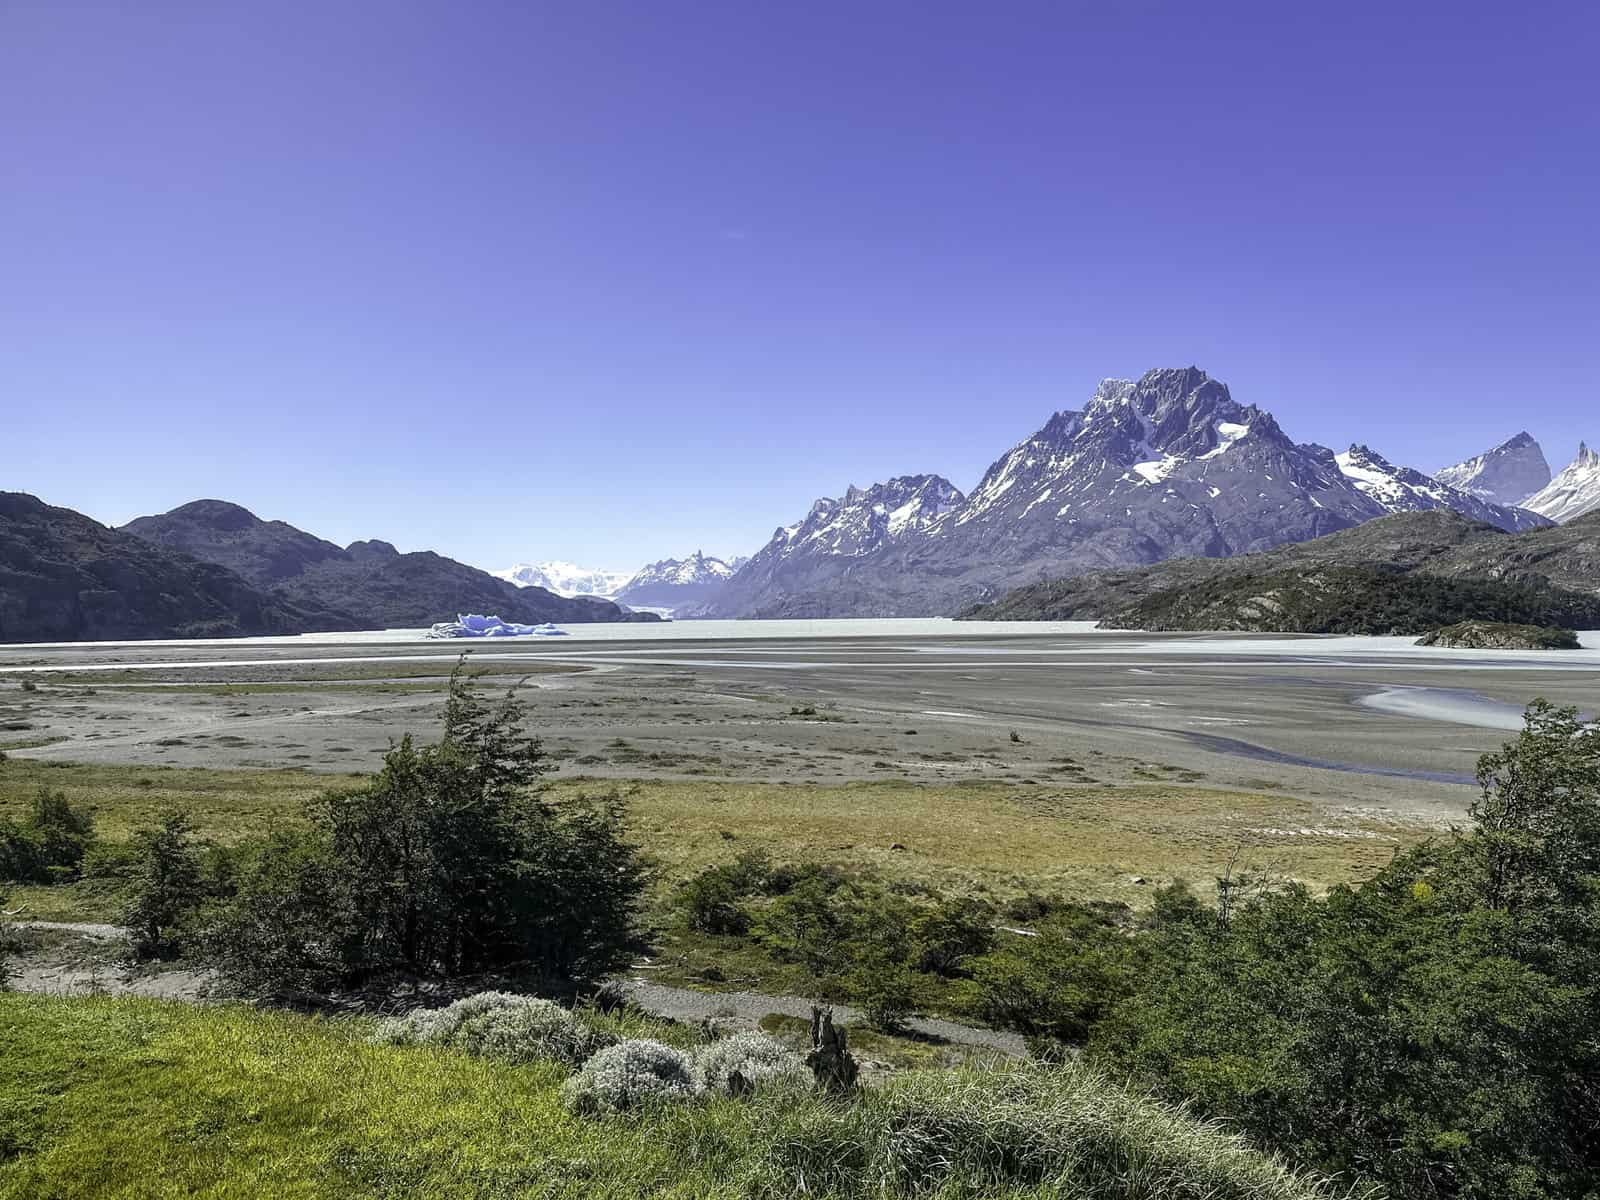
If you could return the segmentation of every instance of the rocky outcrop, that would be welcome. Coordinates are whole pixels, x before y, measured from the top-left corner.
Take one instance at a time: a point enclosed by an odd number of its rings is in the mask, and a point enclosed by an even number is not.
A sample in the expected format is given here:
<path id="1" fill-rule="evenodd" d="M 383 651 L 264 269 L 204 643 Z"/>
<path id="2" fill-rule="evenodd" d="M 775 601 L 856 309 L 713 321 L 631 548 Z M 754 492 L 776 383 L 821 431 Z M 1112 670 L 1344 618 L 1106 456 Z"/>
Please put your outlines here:
<path id="1" fill-rule="evenodd" d="M 1567 629 L 1472 620 L 1458 623 L 1429 632 L 1417 640 L 1417 645 L 1445 648 L 1542 650 L 1557 649 L 1580 649 L 1580 642 L 1575 632 Z"/>

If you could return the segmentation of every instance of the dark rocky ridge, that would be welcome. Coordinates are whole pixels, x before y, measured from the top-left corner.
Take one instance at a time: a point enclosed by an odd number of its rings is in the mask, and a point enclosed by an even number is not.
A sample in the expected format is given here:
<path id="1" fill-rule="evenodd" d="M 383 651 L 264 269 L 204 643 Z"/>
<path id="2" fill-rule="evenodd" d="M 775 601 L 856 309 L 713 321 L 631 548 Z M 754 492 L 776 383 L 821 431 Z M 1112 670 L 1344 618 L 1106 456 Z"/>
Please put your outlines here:
<path id="1" fill-rule="evenodd" d="M 519 588 L 478 569 L 431 552 L 399 553 L 389 542 L 359 540 L 346 550 L 280 521 L 264 521 L 237 504 L 202 499 L 166 513 L 139 518 L 124 527 L 126 533 L 236 571 L 288 605 L 341 614 L 346 629 L 417 627 L 451 619 L 461 612 L 483 612 L 521 623 L 653 620 L 648 614 L 633 614 L 608 601 L 592 598 L 564 598 L 538 587 Z"/>
<path id="2" fill-rule="evenodd" d="M 1580 649 L 1581 644 L 1574 630 L 1473 620 L 1461 622 L 1432 631 L 1418 639 L 1417 645 L 1467 649 L 1521 649 L 1525 650 Z"/>
<path id="3" fill-rule="evenodd" d="M 73 510 L 51 506 L 24 493 L 0 493 L 0 641 L 12 642 L 239 636 L 340 629 L 348 627 L 348 614 L 262 592 L 232 570 L 195 559 L 103 525 Z"/>

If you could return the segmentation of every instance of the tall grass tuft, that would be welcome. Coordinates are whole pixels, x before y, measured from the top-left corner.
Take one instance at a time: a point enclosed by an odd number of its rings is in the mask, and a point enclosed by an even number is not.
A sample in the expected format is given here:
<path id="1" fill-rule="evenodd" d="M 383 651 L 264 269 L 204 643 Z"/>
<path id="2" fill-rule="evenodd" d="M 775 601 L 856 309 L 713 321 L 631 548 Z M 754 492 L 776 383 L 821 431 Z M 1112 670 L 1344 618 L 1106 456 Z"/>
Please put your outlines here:
<path id="1" fill-rule="evenodd" d="M 911 1197 L 935 1194 L 942 1198 L 990 1196 L 1022 1190 L 1035 1194 L 1150 1200 L 1325 1200 L 1333 1194 L 1324 1181 L 1298 1174 L 1211 1123 L 1199 1122 L 1178 1109 L 1148 1100 L 1082 1068 L 1032 1066 L 996 1070 L 913 1073 L 866 1094 L 857 1104 L 808 1105 L 777 1113 L 779 1123 L 761 1166 L 759 1191 L 766 1196 Z"/>

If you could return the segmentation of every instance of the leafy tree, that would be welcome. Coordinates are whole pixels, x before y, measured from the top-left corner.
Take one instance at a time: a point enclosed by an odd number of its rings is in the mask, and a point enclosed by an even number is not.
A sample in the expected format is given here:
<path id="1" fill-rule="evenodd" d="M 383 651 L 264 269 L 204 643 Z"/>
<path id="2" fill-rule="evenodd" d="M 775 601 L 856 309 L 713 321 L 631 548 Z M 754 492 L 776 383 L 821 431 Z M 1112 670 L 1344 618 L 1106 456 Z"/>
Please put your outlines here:
<path id="1" fill-rule="evenodd" d="M 42 788 L 30 803 L 28 811 L 21 822 L 0 822 L 0 877 L 22 882 L 45 883 L 69 881 L 78 877 L 87 850 L 94 841 L 94 823 L 91 815 L 71 805 L 63 793 Z"/>
<path id="2" fill-rule="evenodd" d="M 991 904 L 972 897 L 958 896 L 938 899 L 932 906 L 917 913 L 910 923 L 909 931 L 916 970 L 950 978 L 964 973 L 969 963 L 990 950 L 994 940 L 994 910 Z"/>
<path id="3" fill-rule="evenodd" d="M 523 733 L 524 708 L 513 690 L 492 706 L 474 692 L 459 666 L 451 681 L 442 740 L 420 747 L 408 736 L 387 753 L 381 772 L 361 789 L 321 796 L 308 807 L 311 830 L 308 841 L 275 845 L 245 873 L 231 910 L 220 915 L 217 927 L 252 954 L 222 953 L 236 980 L 251 987 L 289 986 L 334 976 L 348 983 L 385 970 L 443 976 L 524 966 L 564 978 L 590 978 L 627 962 L 647 875 L 645 861 L 623 833 L 624 808 L 616 795 L 552 805 L 537 787 L 546 767 L 538 739 Z"/>
<path id="4" fill-rule="evenodd" d="M 1081 1042 L 1093 1025 L 1136 989 L 1139 966 L 1138 947 L 1111 912 L 1082 905 L 1065 905 L 1041 920 L 1033 937 L 1013 936 L 1002 949 L 974 960 L 972 973 L 980 989 L 979 1011 L 988 1021 L 1036 1037 L 1066 1042 Z"/>
<path id="5" fill-rule="evenodd" d="M 156 828 L 137 831 L 132 837 L 133 863 L 129 897 L 122 918 L 136 955 L 141 958 L 168 957 L 181 951 L 187 929 L 207 898 L 199 851 L 192 838 L 192 824 L 186 815 L 176 811 L 167 813 Z"/>

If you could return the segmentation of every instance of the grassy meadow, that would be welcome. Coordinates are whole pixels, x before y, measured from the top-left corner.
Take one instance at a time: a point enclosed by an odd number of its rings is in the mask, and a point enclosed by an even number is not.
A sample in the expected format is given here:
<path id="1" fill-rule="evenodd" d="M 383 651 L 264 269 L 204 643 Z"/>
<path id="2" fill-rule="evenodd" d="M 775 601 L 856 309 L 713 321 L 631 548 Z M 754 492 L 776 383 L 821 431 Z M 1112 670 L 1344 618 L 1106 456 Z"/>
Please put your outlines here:
<path id="1" fill-rule="evenodd" d="M 657 862 L 665 885 L 754 848 L 781 860 L 825 862 L 872 872 L 886 879 L 1008 896 L 1030 891 L 1140 902 L 1152 884 L 1183 878 L 1205 892 L 1231 859 L 1321 887 L 1370 874 L 1428 831 L 1364 816 L 1334 825 L 1310 803 L 1271 793 L 1227 791 L 1165 781 L 1125 785 L 1017 785 L 985 781 L 952 783 L 862 782 L 836 785 L 706 781 L 578 779 L 551 783 L 555 798 L 617 789 L 627 800 L 633 832 Z M 0 765 L 0 819 L 19 816 L 41 786 L 56 790 L 94 815 L 98 836 L 116 843 L 175 807 L 189 814 L 200 837 L 227 844 L 298 824 L 304 801 L 325 790 L 354 786 L 362 777 L 300 771 L 71 764 L 12 758 Z M 16 887 L 12 897 L 44 919 L 106 919 L 106 900 L 87 883 L 62 887 Z"/>
<path id="2" fill-rule="evenodd" d="M 401 1196 L 478 1200 L 608 1198 L 948 1197 L 1072 1198 L 1087 1200 L 1317 1200 L 1342 1193 L 1290 1172 L 1226 1134 L 1073 1067 L 911 1072 L 850 1101 L 788 1093 L 741 1100 L 709 1097 L 597 1119 L 573 1115 L 559 1099 L 567 1068 L 548 1061 L 515 1067 L 429 1046 L 376 1046 L 365 1041 L 369 1021 L 316 1019 L 237 1006 L 193 1006 L 144 1000 L 0 995 L 0 1197 L 4 1200 L 98 1200 L 177 1197 L 370 1198 Z"/>

